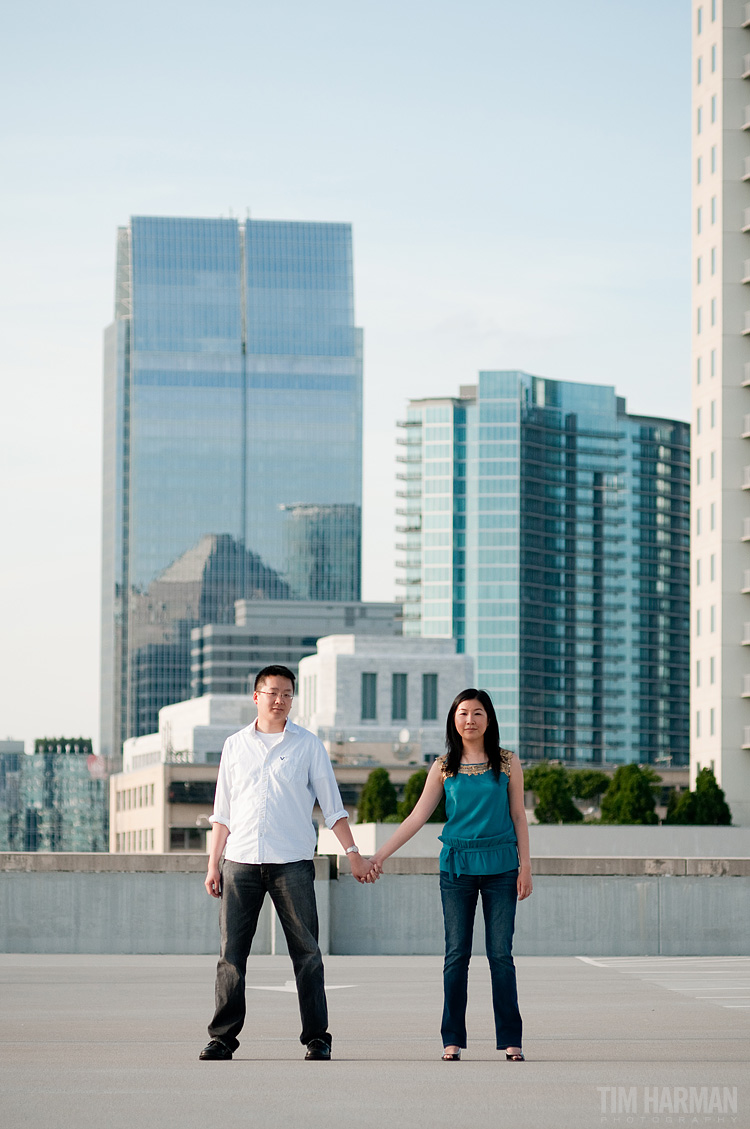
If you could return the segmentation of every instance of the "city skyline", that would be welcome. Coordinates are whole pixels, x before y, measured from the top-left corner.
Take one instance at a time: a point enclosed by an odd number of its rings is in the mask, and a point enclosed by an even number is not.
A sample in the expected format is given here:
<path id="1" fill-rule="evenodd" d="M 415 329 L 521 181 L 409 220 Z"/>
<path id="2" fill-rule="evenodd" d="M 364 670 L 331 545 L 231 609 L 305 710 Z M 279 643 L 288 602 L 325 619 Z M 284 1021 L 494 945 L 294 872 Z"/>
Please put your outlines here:
<path id="1" fill-rule="evenodd" d="M 477 683 L 492 694 L 503 742 L 525 760 L 683 765 L 688 764 L 690 428 L 682 421 L 631 414 L 614 387 L 555 381 L 517 371 L 483 371 L 456 396 L 410 401 L 400 437 L 401 573 L 405 635 L 455 637 L 459 648 L 474 659 Z"/>
<path id="2" fill-rule="evenodd" d="M 28 742 L 45 731 L 96 734 L 99 655 L 100 331 L 111 309 L 112 232 L 131 215 L 242 215 L 353 223 L 358 321 L 366 327 L 363 597 L 388 600 L 394 596 L 393 465 L 395 425 L 409 397 L 452 391 L 481 369 L 519 367 L 555 378 L 617 384 L 632 410 L 687 417 L 689 396 L 690 22 L 683 2 L 633 2 L 627 13 L 587 0 L 568 10 L 479 2 L 464 6 L 385 3 L 361 13 L 335 0 L 322 11 L 301 3 L 227 5 L 223 20 L 175 19 L 167 6 L 134 0 L 127 23 L 85 1 L 71 14 L 50 3 L 8 19 L 6 176 L 2 189 L 7 225 L 0 268 L 6 319 L 1 359 L 10 395 L 0 423 L 5 472 L 0 479 L 0 515 L 9 551 L 3 555 L 3 730 Z M 133 59 L 141 62 L 139 83 L 131 83 Z"/>
<path id="3" fill-rule="evenodd" d="M 237 599 L 359 600 L 360 593 L 362 391 L 362 332 L 354 323 L 351 228 L 344 224 L 138 216 L 118 231 L 114 321 L 106 328 L 104 361 L 101 701 L 101 753 L 119 756 L 124 739 L 154 732 L 160 708 L 190 697 L 190 632 L 208 623 L 233 624 Z"/>

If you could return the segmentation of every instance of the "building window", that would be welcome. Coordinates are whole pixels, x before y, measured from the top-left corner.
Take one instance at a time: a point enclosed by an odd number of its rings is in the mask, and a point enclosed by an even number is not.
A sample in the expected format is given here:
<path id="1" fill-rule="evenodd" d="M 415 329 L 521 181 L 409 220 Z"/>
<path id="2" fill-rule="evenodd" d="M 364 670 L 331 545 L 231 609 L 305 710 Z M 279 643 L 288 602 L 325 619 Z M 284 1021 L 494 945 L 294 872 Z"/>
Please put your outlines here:
<path id="1" fill-rule="evenodd" d="M 436 721 L 438 717 L 438 676 L 434 673 L 425 673 L 422 677 L 422 720 L 427 721 Z"/>
<path id="2" fill-rule="evenodd" d="M 696 330 L 697 334 L 700 334 L 702 330 L 702 308 L 698 306 L 696 316 Z"/>
<path id="3" fill-rule="evenodd" d="M 715 554 L 711 554 L 710 559 L 710 580 L 712 583 L 715 579 Z"/>
<path id="4" fill-rule="evenodd" d="M 714 657 L 710 657 L 710 683 L 714 685 L 715 679 L 715 661 Z"/>
<path id="5" fill-rule="evenodd" d="M 361 720 L 377 720 L 377 673 L 363 672 L 361 678 Z"/>
<path id="6" fill-rule="evenodd" d="M 715 479 L 715 472 L 716 452 L 712 451 L 710 455 L 710 475 L 711 479 Z"/>
<path id="7" fill-rule="evenodd" d="M 702 259 L 700 256 L 697 258 L 696 269 L 696 280 L 697 284 L 700 284 L 702 280 Z"/>
<path id="8" fill-rule="evenodd" d="M 696 460 L 696 485 L 701 485 L 701 464 L 702 460 L 699 456 Z"/>
<path id="9" fill-rule="evenodd" d="M 711 99 L 711 122 L 714 123 L 716 122 L 716 95 L 713 95 Z"/>
<path id="10" fill-rule="evenodd" d="M 405 720 L 407 717 L 407 673 L 392 673 L 392 720 Z"/>
<path id="11" fill-rule="evenodd" d="M 696 214 L 696 224 L 697 234 L 700 235 L 702 231 L 702 207 L 698 206 Z"/>
<path id="12" fill-rule="evenodd" d="M 710 529 L 713 531 L 715 528 L 715 503 L 712 502 L 710 506 Z"/>
<path id="13" fill-rule="evenodd" d="M 716 159 L 717 155 L 717 150 L 716 145 L 711 147 L 711 173 L 716 173 L 717 161 Z"/>
<path id="14" fill-rule="evenodd" d="M 716 350 L 712 348 L 710 355 L 710 374 L 712 378 L 715 375 L 716 363 Z"/>
<path id="15" fill-rule="evenodd" d="M 696 737 L 700 738 L 701 734 L 700 711 L 696 711 Z"/>
<path id="16" fill-rule="evenodd" d="M 711 199 L 711 223 L 714 224 L 716 223 L 717 213 L 717 197 L 713 196 Z"/>
<path id="17" fill-rule="evenodd" d="M 715 43 L 711 49 L 711 70 L 714 74 L 716 70 L 717 56 L 717 49 Z"/>
<path id="18" fill-rule="evenodd" d="M 701 434 L 702 416 L 702 412 L 700 406 L 696 410 L 696 432 L 699 436 Z"/>
<path id="19" fill-rule="evenodd" d="M 699 36 L 702 32 L 703 16 L 703 11 L 702 7 L 698 7 L 697 12 L 697 33 Z"/>
<path id="20" fill-rule="evenodd" d="M 696 365 L 696 383 L 699 384 L 701 383 L 701 358 L 697 358 Z"/>
<path id="21" fill-rule="evenodd" d="M 711 325 L 715 327 L 716 321 L 716 299 L 712 297 L 710 311 L 711 309 Z"/>
<path id="22" fill-rule="evenodd" d="M 710 424 L 712 428 L 716 426 L 716 401 L 712 399 L 710 407 Z"/>
<path id="23" fill-rule="evenodd" d="M 696 585 L 700 586 L 701 580 L 701 560 L 697 558 L 696 563 Z"/>
<path id="24" fill-rule="evenodd" d="M 702 80 L 702 57 L 697 58 L 697 84 L 701 84 Z"/>
<path id="25" fill-rule="evenodd" d="M 697 608 L 696 613 L 696 636 L 701 636 L 701 610 Z"/>
<path id="26" fill-rule="evenodd" d="M 710 735 L 712 736 L 714 735 L 715 717 L 715 712 L 714 708 L 710 708 Z"/>
<path id="27" fill-rule="evenodd" d="M 717 11 L 717 7 L 716 0 L 711 0 L 711 18 L 712 22 L 715 22 L 716 18 Z"/>
<path id="28" fill-rule="evenodd" d="M 701 135 L 702 129 L 702 107 L 697 108 L 697 134 Z"/>
<path id="29" fill-rule="evenodd" d="M 697 507 L 696 514 L 696 535 L 701 535 L 701 509 Z"/>
<path id="30" fill-rule="evenodd" d="M 701 664 L 700 660 L 696 660 L 696 688 L 700 688 L 701 682 Z"/>
<path id="31" fill-rule="evenodd" d="M 716 620 L 715 611 L 715 605 L 711 605 L 710 612 L 710 629 L 711 633 L 715 633 L 715 618 Z"/>
<path id="32" fill-rule="evenodd" d="M 174 827 L 170 829 L 170 850 L 193 850 L 200 851 L 205 848 L 205 834 L 204 830 L 197 828 L 176 828 Z"/>

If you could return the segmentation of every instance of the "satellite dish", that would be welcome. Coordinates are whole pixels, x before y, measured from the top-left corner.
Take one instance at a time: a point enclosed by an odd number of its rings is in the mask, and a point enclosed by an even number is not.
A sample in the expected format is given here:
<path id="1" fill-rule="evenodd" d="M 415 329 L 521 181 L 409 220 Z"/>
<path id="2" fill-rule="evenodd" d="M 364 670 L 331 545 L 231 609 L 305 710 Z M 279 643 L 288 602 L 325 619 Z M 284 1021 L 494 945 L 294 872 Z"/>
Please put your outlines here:
<path id="1" fill-rule="evenodd" d="M 398 737 L 399 742 L 403 745 L 408 744 L 410 737 L 410 731 L 406 728 L 404 728 L 399 732 Z"/>

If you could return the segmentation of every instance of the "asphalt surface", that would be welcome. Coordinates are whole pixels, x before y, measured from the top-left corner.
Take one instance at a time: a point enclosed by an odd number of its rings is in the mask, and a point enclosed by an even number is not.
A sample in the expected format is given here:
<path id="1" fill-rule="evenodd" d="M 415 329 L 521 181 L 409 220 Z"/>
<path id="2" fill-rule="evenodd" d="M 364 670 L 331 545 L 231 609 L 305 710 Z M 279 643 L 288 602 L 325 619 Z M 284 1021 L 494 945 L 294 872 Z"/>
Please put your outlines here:
<path id="1" fill-rule="evenodd" d="M 750 958 L 518 958 L 519 997 L 525 1025 L 525 1064 L 509 1063 L 495 1050 L 486 960 L 476 957 L 471 966 L 468 1047 L 460 1064 L 440 1062 L 441 960 L 435 957 L 327 957 L 326 966 L 334 1057 L 330 1063 L 305 1062 L 299 1040 L 299 1016 L 288 957 L 253 957 L 248 970 L 248 1021 L 233 1062 L 198 1062 L 213 1004 L 214 958 L 199 956 L 41 956 L 0 954 L 0 1123 L 4 1129 L 203 1129 L 208 1123 L 223 1128 L 382 1129 L 497 1129 L 581 1129 L 601 1125 L 750 1125 Z"/>

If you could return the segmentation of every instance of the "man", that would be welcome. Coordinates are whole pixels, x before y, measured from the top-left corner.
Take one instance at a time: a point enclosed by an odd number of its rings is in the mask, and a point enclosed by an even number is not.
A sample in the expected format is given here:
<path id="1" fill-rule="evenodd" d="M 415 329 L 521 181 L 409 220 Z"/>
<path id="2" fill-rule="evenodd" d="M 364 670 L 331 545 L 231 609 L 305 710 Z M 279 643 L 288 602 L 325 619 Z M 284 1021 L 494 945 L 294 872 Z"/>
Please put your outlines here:
<path id="1" fill-rule="evenodd" d="M 246 963 L 266 892 L 270 894 L 284 931 L 295 973 L 302 1024 L 301 1042 L 307 1046 L 306 1060 L 329 1060 L 331 1053 L 323 963 L 319 947 L 313 857 L 317 841 L 311 814 L 316 797 L 327 823 L 345 849 L 354 876 L 362 882 L 370 872 L 370 864 L 360 856 L 352 835 L 328 755 L 322 743 L 310 732 L 288 721 L 294 695 L 295 677 L 285 666 L 273 665 L 262 669 L 255 679 L 253 698 L 259 712 L 255 722 L 227 739 L 222 754 L 211 821 L 213 829 L 205 886 L 209 894 L 220 899 L 221 955 L 217 968 L 215 1013 L 209 1028 L 210 1041 L 199 1055 L 201 1060 L 232 1059 L 246 1015 L 245 982 Z"/>

